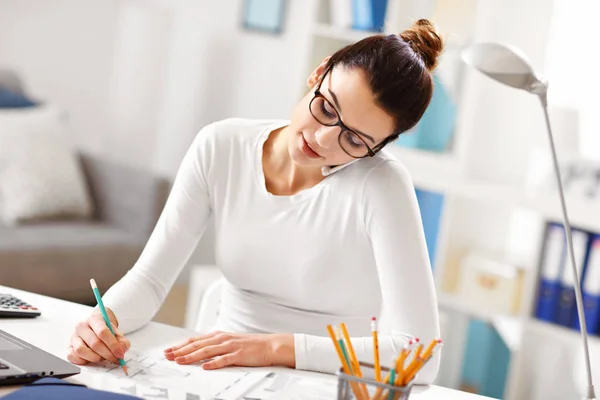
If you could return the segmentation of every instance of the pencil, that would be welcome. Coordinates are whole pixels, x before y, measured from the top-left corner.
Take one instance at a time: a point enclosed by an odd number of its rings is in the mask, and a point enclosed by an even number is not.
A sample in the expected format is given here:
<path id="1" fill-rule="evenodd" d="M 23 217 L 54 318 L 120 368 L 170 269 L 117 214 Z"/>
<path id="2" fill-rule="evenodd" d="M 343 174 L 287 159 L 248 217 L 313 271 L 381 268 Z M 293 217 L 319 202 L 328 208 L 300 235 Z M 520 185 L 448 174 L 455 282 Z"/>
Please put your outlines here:
<path id="1" fill-rule="evenodd" d="M 342 364 L 343 371 L 348 375 L 352 375 L 350 368 L 340 346 L 338 339 L 331 325 L 327 325 L 327 330 L 332 340 L 337 353 L 340 360 Z M 357 399 L 362 399 L 361 392 L 357 387 L 354 382 L 350 382 L 350 385 Z"/>
<path id="2" fill-rule="evenodd" d="M 354 368 L 355 368 L 348 355 L 348 352 L 341 336 L 339 328 L 334 328 L 334 331 L 336 339 L 337 340 L 341 350 L 344 358 L 349 367 L 350 371 L 351 374 L 354 375 Z"/>
<path id="3" fill-rule="evenodd" d="M 389 385 L 394 386 L 395 380 L 395 370 L 393 367 L 390 372 L 390 375 L 388 383 Z M 394 396 L 394 390 L 390 388 L 388 396 L 388 400 L 393 400 Z"/>
<path id="4" fill-rule="evenodd" d="M 439 337 L 438 339 L 433 339 L 425 351 L 423 355 L 423 358 L 426 360 L 430 358 L 428 357 L 431 357 L 433 350 L 435 347 L 437 345 L 442 343 L 442 341 Z"/>
<path id="5" fill-rule="evenodd" d="M 421 361 L 420 355 L 422 351 L 423 347 L 423 344 L 419 344 L 415 350 L 414 353 L 412 361 L 410 362 L 408 366 L 404 371 L 404 376 L 402 384 L 405 385 L 410 381 L 409 377 L 415 369 L 420 359 Z"/>
<path id="6" fill-rule="evenodd" d="M 354 375 L 360 378 L 363 377 L 359 362 L 357 358 L 350 339 L 345 323 L 341 323 L 340 326 L 343 337 L 346 343 L 346 347 L 348 350 L 350 361 L 352 365 L 352 370 Z M 360 389 L 363 395 L 368 399 L 368 390 L 364 384 L 359 384 Z"/>
<path id="7" fill-rule="evenodd" d="M 419 343 L 419 338 L 413 338 L 405 345 L 400 355 L 396 361 L 395 365 L 397 366 L 401 357 L 405 358 L 409 355 L 410 351 L 410 347 L 415 343 Z M 382 394 L 383 390 L 382 388 L 378 388 L 373 398 L 375 400 L 381 399 L 383 397 Z M 390 377 L 391 373 L 388 373 L 384 379 L 384 383 L 388 381 Z M 397 371 L 397 373 L 402 373 L 402 371 Z M 402 382 L 400 382 L 400 385 L 402 385 Z"/>
<path id="8" fill-rule="evenodd" d="M 436 345 L 442 343 L 442 339 L 434 339 L 430 344 L 422 356 L 415 356 L 416 360 L 415 364 L 409 370 L 407 367 L 407 372 L 403 382 L 405 385 L 412 380 L 427 361 L 432 357 L 433 351 Z"/>
<path id="9" fill-rule="evenodd" d="M 92 278 L 90 281 L 94 294 L 103 317 L 106 324 L 112 334 L 115 335 L 114 331 L 105 308 L 95 280 Z M 118 360 L 120 365 L 127 376 L 128 376 L 128 372 L 127 367 L 123 359 L 119 358 Z"/>
<path id="10" fill-rule="evenodd" d="M 381 382 L 381 370 L 379 354 L 378 339 L 377 324 L 376 317 L 372 317 L 371 328 L 372 330 L 374 358 L 375 378 L 377 381 Z"/>

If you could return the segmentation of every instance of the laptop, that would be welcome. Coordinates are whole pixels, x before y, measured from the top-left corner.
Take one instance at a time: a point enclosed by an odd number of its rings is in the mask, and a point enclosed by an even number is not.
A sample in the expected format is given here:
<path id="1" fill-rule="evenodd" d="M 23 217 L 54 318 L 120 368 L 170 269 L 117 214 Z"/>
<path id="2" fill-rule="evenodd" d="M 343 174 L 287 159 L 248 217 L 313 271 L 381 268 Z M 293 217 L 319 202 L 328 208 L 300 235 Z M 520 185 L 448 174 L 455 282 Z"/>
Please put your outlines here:
<path id="1" fill-rule="evenodd" d="M 0 386 L 22 384 L 30 383 L 44 376 L 51 376 L 62 378 L 74 375 L 80 373 L 80 368 L 72 364 L 11 335 L 0 329 Z"/>

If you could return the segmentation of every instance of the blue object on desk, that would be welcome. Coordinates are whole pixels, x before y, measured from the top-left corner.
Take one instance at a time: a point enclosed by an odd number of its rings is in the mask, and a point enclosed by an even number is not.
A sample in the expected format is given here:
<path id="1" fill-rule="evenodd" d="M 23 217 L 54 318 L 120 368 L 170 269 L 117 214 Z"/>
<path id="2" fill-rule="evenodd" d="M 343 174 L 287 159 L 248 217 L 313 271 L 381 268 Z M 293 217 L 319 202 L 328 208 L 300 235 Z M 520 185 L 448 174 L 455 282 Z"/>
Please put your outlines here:
<path id="1" fill-rule="evenodd" d="M 76 384 L 55 378 L 43 378 L 31 384 L 26 386 L 4 397 L 3 400 L 84 400 L 139 400 L 139 397 L 98 390 L 89 388 L 83 385 Z"/>
<path id="2" fill-rule="evenodd" d="M 353 0 L 352 5 L 353 29 L 379 32 L 383 31 L 387 6 L 387 0 Z"/>

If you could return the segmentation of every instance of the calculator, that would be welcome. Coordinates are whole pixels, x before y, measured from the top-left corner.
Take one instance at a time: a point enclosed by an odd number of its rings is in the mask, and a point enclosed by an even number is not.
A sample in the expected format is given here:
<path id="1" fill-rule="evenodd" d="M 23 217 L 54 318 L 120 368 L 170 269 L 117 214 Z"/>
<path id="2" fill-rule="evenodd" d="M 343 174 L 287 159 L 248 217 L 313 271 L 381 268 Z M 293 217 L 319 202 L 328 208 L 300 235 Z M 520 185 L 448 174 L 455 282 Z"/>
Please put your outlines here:
<path id="1" fill-rule="evenodd" d="M 0 293 L 0 318 L 31 318 L 36 317 L 41 315 L 41 312 L 35 307 L 22 300 L 21 299 L 10 294 L 6 294 Z"/>

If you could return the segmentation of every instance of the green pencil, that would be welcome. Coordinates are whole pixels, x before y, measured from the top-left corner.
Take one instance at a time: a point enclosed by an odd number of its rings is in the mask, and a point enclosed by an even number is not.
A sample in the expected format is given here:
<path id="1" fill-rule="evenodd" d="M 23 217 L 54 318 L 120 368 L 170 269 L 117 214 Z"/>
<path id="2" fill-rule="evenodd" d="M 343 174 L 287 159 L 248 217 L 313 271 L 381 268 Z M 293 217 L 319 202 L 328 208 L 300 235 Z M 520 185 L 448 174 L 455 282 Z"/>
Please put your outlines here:
<path id="1" fill-rule="evenodd" d="M 393 367 L 390 372 L 390 378 L 388 384 L 394 386 L 395 378 L 395 370 Z M 391 388 L 389 391 L 388 398 L 388 400 L 393 400 L 394 396 L 394 392 Z"/>
<path id="2" fill-rule="evenodd" d="M 90 281 L 94 294 L 101 312 L 105 322 L 111 333 L 115 336 L 115 333 L 113 329 L 107 313 L 105 308 L 95 280 L 92 278 Z M 128 371 L 124 359 L 118 358 L 119 363 L 126 375 L 128 375 Z"/>

